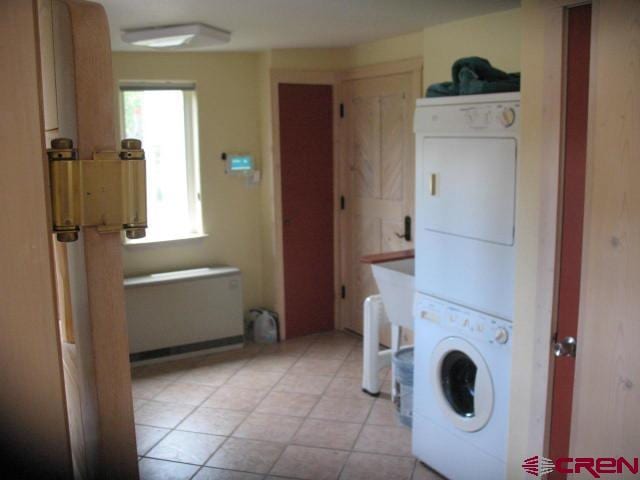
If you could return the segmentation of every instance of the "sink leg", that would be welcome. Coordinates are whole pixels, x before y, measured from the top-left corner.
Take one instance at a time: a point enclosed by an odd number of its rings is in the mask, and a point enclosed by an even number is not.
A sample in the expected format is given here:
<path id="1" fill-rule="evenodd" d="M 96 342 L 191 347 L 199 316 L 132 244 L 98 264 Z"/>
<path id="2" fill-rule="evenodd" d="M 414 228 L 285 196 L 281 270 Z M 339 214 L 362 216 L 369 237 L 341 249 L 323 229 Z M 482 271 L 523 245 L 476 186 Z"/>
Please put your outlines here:
<path id="1" fill-rule="evenodd" d="M 380 392 L 379 369 L 379 328 L 382 315 L 382 301 L 380 295 L 373 295 L 366 298 L 364 302 L 363 337 L 363 371 L 362 390 L 367 393 L 373 396 L 378 396 Z"/>

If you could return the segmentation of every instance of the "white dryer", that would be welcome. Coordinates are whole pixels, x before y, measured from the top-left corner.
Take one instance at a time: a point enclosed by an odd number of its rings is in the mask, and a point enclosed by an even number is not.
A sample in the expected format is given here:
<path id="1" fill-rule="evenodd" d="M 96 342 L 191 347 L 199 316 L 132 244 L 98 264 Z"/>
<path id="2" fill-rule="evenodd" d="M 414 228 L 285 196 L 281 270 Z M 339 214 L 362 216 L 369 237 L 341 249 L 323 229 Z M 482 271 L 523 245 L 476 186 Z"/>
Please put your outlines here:
<path id="1" fill-rule="evenodd" d="M 508 320 L 513 318 L 514 286 L 516 181 L 519 119 L 519 93 L 418 100 L 414 121 L 416 140 L 416 290 Z"/>
<path id="2" fill-rule="evenodd" d="M 505 478 L 511 362 L 511 321 L 513 317 L 516 232 L 515 226 L 519 109 L 519 94 L 503 94 L 418 100 L 414 122 L 416 137 L 416 298 L 414 306 L 415 339 L 413 449 L 417 457 L 452 480 L 499 480 Z"/>

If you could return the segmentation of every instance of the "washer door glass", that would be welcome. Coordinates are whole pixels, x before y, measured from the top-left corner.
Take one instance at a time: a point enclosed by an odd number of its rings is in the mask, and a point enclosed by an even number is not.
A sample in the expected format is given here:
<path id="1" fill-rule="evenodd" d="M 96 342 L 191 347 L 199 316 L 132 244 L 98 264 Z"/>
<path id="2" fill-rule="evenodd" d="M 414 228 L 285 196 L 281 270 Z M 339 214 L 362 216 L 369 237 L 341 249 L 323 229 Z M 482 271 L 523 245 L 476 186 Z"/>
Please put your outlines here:
<path id="1" fill-rule="evenodd" d="M 443 360 L 441 370 L 441 383 L 443 392 L 452 409 L 458 414 L 464 417 L 471 417 L 475 416 L 475 411 L 474 402 L 477 367 L 471 358 L 463 352 L 459 351 L 452 351 L 447 354 Z"/>
<path id="2" fill-rule="evenodd" d="M 432 384 L 438 404 L 449 422 L 461 430 L 468 432 L 473 432 L 482 429 L 488 422 L 492 415 L 495 394 L 492 378 L 488 367 L 482 355 L 469 341 L 459 337 L 448 337 L 440 342 L 434 349 L 432 353 L 431 370 L 431 378 Z"/>

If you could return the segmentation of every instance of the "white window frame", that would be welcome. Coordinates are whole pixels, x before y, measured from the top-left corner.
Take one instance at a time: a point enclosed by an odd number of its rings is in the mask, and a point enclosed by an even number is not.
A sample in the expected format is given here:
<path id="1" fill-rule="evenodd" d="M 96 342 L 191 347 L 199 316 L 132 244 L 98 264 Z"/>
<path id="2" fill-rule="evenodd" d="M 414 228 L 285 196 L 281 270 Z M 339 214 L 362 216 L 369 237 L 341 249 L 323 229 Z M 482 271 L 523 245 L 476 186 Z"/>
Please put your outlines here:
<path id="1" fill-rule="evenodd" d="M 192 82 L 154 81 L 127 81 L 120 82 L 118 96 L 121 138 L 125 137 L 124 92 L 129 91 L 154 90 L 181 90 L 188 94 L 184 96 L 184 120 L 186 149 L 185 153 L 187 173 L 187 188 L 189 215 L 192 231 L 187 233 L 181 232 L 172 237 L 152 238 L 145 238 L 134 240 L 127 239 L 123 234 L 124 244 L 128 246 L 143 245 L 181 241 L 206 237 L 207 235 L 204 231 L 202 213 L 202 200 L 200 175 L 198 117 L 196 84 Z"/>

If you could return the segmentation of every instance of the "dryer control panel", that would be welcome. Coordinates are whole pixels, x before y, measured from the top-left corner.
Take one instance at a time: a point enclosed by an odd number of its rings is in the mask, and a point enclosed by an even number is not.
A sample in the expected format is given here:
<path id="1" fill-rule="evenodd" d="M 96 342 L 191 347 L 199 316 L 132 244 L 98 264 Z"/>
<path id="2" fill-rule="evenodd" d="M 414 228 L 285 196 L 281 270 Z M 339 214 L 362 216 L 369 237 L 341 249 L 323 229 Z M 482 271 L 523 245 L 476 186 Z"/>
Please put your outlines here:
<path id="1" fill-rule="evenodd" d="M 416 322 L 430 322 L 465 337 L 474 339 L 498 346 L 505 346 L 510 344 L 512 335 L 512 324 L 508 321 L 422 294 L 416 294 L 414 308 L 414 317 Z"/>

